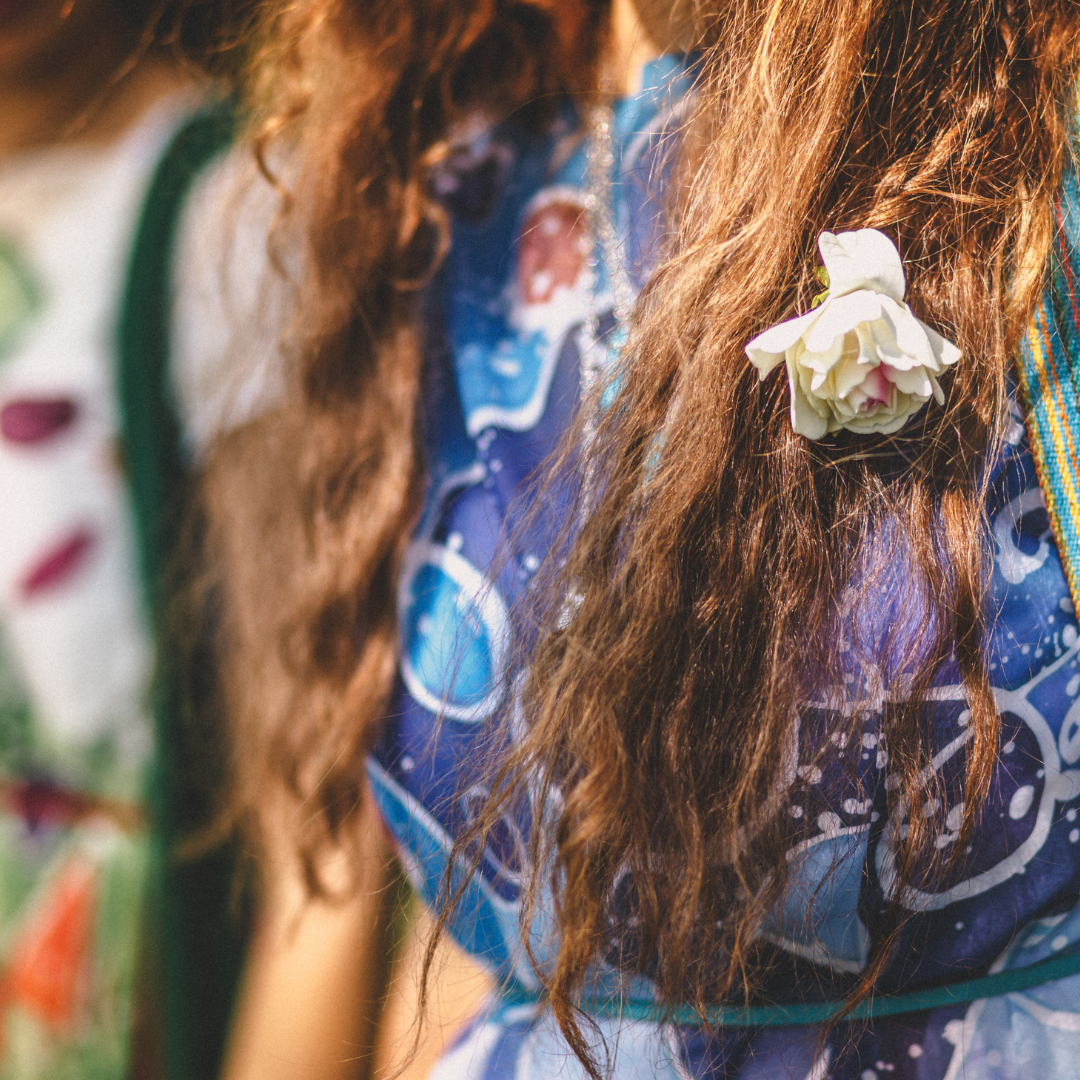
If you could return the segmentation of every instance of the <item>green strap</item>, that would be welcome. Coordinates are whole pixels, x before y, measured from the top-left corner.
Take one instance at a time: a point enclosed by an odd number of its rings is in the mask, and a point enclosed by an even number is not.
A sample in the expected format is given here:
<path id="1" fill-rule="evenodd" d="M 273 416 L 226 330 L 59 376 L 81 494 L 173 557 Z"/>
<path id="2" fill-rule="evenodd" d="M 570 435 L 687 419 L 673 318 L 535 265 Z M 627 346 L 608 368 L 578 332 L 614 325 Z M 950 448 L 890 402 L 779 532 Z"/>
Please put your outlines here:
<path id="1" fill-rule="evenodd" d="M 185 479 L 179 427 L 168 378 L 172 334 L 173 266 L 178 224 L 191 186 L 206 166 L 230 144 L 235 126 L 234 110 L 223 105 L 193 116 L 176 134 L 151 179 L 137 227 L 123 294 L 118 327 L 118 386 L 124 457 L 128 474 L 145 596 L 153 627 L 160 640 L 164 619 L 163 577 L 170 560 Z M 160 650 L 153 703 L 157 762 L 151 802 L 154 817 L 155 879 L 151 885 L 160 984 L 161 1026 L 166 1080 L 211 1080 L 218 1072 L 243 954 L 240 929 L 229 913 L 234 861 L 228 851 L 185 862 L 174 857 L 175 847 L 195 825 L 184 789 L 184 748 L 178 679 Z"/>
<path id="2" fill-rule="evenodd" d="M 152 617 L 157 624 L 161 613 L 160 581 L 169 556 L 168 513 L 185 473 L 180 447 L 180 428 L 169 387 L 168 372 L 172 334 L 173 262 L 177 228 L 189 188 L 205 166 L 228 146 L 235 126 L 231 113 L 221 109 L 196 115 L 180 129 L 163 156 L 148 188 L 128 269 L 118 329 L 119 361 L 119 388 L 124 448 L 138 536 L 142 575 Z"/>
<path id="3" fill-rule="evenodd" d="M 908 992 L 871 996 L 848 1009 L 845 1002 L 829 1001 L 820 1003 L 709 1007 L 704 1012 L 685 1004 L 665 1008 L 657 1003 L 617 997 L 587 999 L 580 1004 L 584 1012 L 598 1018 L 625 1019 L 692 1027 L 708 1025 L 719 1028 L 800 1027 L 852 1021 L 869 1021 L 888 1017 L 965 1004 L 982 998 L 999 997 L 1080 974 L 1080 946 L 1075 946 L 1033 964 L 1005 970 L 970 979 Z M 505 984 L 500 994 L 507 1004 L 538 1005 L 542 999 L 518 984 Z"/>

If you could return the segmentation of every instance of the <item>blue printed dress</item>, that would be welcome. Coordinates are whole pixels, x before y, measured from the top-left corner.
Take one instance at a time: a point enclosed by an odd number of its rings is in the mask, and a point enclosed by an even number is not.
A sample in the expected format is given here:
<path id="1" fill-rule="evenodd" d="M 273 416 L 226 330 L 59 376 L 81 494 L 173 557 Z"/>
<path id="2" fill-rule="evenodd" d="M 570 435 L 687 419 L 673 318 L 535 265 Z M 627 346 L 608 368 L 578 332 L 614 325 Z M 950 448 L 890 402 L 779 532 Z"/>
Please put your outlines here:
<path id="1" fill-rule="evenodd" d="M 501 533 L 521 484 L 555 446 L 579 403 L 583 348 L 598 311 L 612 307 L 604 269 L 593 272 L 586 216 L 586 151 L 571 117 L 563 117 L 540 135 L 505 125 L 470 139 L 436 175 L 436 189 L 455 221 L 452 250 L 430 305 L 441 347 L 432 349 L 429 423 L 431 484 L 425 514 L 408 554 L 400 588 L 402 660 L 385 734 L 368 763 L 373 791 L 416 888 L 429 903 L 438 894 L 452 844 L 484 799 L 484 754 L 501 698 L 508 614 L 545 554 L 542 535 L 528 539 L 492 570 Z M 1080 940 L 1080 633 L 1020 416 L 993 478 L 990 672 L 1002 719 L 1001 745 L 989 801 L 971 845 L 950 877 L 905 893 L 905 938 L 880 983 L 884 991 L 1032 964 Z M 1080 975 L 1020 993 L 835 1029 L 826 1040 L 813 1028 L 728 1029 L 714 1036 L 651 1021 L 600 1019 L 596 1027 L 613 1076 L 631 1078 L 713 1077 L 728 1080 L 1063 1080 L 1080 1077 L 1080 981 Z M 885 927 L 884 911 L 895 882 L 891 839 L 906 823 L 890 819 L 885 792 L 891 766 L 872 715 L 852 739 L 840 694 L 806 707 L 799 735 L 800 755 L 814 764 L 795 763 L 801 796 L 793 810 L 812 826 L 792 852 L 789 898 L 763 931 L 782 957 L 781 979 L 840 997 L 853 984 Z M 614 210 L 631 279 L 639 286 L 657 245 L 663 206 L 658 197 L 671 140 L 665 136 L 682 114 L 690 78 L 681 62 L 665 58 L 647 67 L 642 92 L 616 105 Z M 523 954 L 518 917 L 526 823 L 506 819 L 491 838 L 452 925 L 458 942 L 504 980 L 529 989 L 537 981 Z M 584 1076 L 549 1015 L 497 995 L 434 1069 L 440 1080 Z M 949 792 L 962 772 L 969 716 L 961 686 L 946 673 L 933 694 L 934 760 Z M 957 842 L 962 805 L 949 805 L 937 846 L 945 853 Z M 905 618 L 901 591 L 881 599 L 878 624 Z M 543 927 L 532 942 L 543 950 Z"/>

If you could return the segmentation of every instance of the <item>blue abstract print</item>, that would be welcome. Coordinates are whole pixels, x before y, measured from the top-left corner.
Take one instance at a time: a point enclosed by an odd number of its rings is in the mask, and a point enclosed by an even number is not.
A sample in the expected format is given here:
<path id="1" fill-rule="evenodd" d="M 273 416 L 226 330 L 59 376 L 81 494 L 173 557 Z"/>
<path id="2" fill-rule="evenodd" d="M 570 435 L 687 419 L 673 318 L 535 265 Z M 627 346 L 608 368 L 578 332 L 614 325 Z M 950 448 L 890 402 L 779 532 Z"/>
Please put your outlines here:
<path id="1" fill-rule="evenodd" d="M 593 271 L 586 215 L 586 149 L 568 115 L 540 135 L 507 126 L 480 132 L 442 166 L 435 185 L 454 218 L 453 247 L 431 304 L 442 342 L 432 349 L 428 420 L 430 488 L 426 511 L 406 560 L 400 587 L 402 660 L 384 737 L 368 763 L 374 793 L 417 891 L 432 904 L 441 891 L 450 851 L 483 802 L 494 715 L 501 711 L 509 613 L 544 557 L 547 541 L 538 532 L 501 557 L 500 540 L 523 483 L 557 444 L 578 406 L 585 325 L 612 306 L 603 268 Z M 844 995 L 865 968 L 873 944 L 891 931 L 885 909 L 896 899 L 909 911 L 899 947 L 879 981 L 885 991 L 1030 964 L 1080 941 L 1080 634 L 1020 415 L 1016 416 L 991 484 L 992 618 L 985 652 L 1002 721 L 1001 745 L 989 799 L 965 851 L 914 888 L 898 889 L 894 841 L 908 825 L 904 806 L 889 811 L 890 760 L 878 731 L 883 701 L 872 671 L 806 705 L 788 768 L 803 837 L 790 853 L 792 872 L 787 898 L 761 931 L 777 950 L 777 998 L 789 987 L 815 986 L 828 998 Z M 835 1080 L 1080 1080 L 1080 976 L 996 998 L 819 1032 L 811 1028 L 734 1029 L 713 1034 L 643 1020 L 598 1018 L 593 1036 L 614 1077 Z M 643 91 L 615 108 L 616 181 L 612 193 L 631 280 L 640 286 L 660 234 L 662 203 L 655 188 L 691 82 L 682 61 L 662 60 L 647 68 Z M 523 948 L 518 914 L 530 821 L 506 818 L 490 837 L 475 875 L 460 879 L 464 890 L 451 930 L 466 949 L 519 991 L 537 987 Z M 439 1080 L 585 1076 L 550 1017 L 510 995 L 497 996 L 435 1068 Z M 963 774 L 970 716 L 959 679 L 946 672 L 930 696 L 935 769 L 945 799 L 936 846 L 947 857 L 961 840 Z M 918 621 L 896 566 L 896 587 L 886 589 L 858 631 L 864 641 Z M 543 962 L 548 927 L 530 927 L 531 943 Z"/>

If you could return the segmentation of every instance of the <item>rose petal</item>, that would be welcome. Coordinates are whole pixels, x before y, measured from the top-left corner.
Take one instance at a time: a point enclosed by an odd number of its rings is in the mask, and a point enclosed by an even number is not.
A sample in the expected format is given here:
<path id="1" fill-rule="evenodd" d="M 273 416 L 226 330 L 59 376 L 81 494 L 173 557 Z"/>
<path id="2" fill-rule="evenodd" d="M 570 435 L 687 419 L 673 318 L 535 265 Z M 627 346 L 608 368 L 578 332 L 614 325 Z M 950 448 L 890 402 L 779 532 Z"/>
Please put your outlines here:
<path id="1" fill-rule="evenodd" d="M 818 309 L 819 317 L 804 335 L 804 342 L 808 352 L 823 353 L 829 350 L 835 340 L 857 327 L 860 323 L 869 322 L 878 318 L 881 312 L 881 297 L 867 289 L 835 298 L 831 297 Z"/>
<path id="2" fill-rule="evenodd" d="M 819 238 L 818 246 L 830 278 L 830 297 L 837 297 L 863 289 L 871 289 L 902 302 L 906 289 L 906 285 L 901 258 L 893 242 L 882 232 L 871 228 L 836 234 L 824 231 Z"/>
<path id="3" fill-rule="evenodd" d="M 837 369 L 835 375 L 835 395 L 840 398 L 846 397 L 854 388 L 861 385 L 876 365 L 876 358 L 866 358 L 859 352 L 844 361 Z"/>
<path id="4" fill-rule="evenodd" d="M 756 350 L 752 351 L 746 346 L 746 355 L 753 366 L 758 370 L 759 380 L 763 381 L 784 359 L 784 355 L 760 352 Z"/>
<path id="5" fill-rule="evenodd" d="M 881 296 L 881 317 L 861 328 L 874 343 L 874 347 L 882 361 L 899 368 L 906 369 L 933 359 L 928 351 L 929 345 L 920 339 L 913 339 L 908 324 L 916 321 L 905 303 L 896 303 L 891 297 Z M 900 327 L 906 327 L 906 336 L 902 341 Z M 921 359 L 915 354 L 920 348 L 923 354 Z"/>
<path id="6" fill-rule="evenodd" d="M 891 434 L 901 429 L 912 416 L 919 411 L 920 405 L 897 410 L 891 417 L 888 413 L 883 413 L 869 419 L 866 429 L 867 433 Z"/>
<path id="7" fill-rule="evenodd" d="M 817 310 L 772 326 L 748 342 L 745 347 L 746 356 L 758 370 L 762 380 L 780 363 L 788 349 L 795 345 L 803 335 L 804 331 L 815 321 L 819 314 Z"/>
<path id="8" fill-rule="evenodd" d="M 793 431 L 811 440 L 821 439 L 828 431 L 828 422 L 816 409 L 799 384 L 799 378 L 794 370 L 793 365 L 789 364 L 790 417 Z"/>
<path id="9" fill-rule="evenodd" d="M 887 299 L 882 299 L 883 317 L 881 321 L 890 323 L 901 355 L 897 359 L 893 366 L 907 369 L 917 366 L 926 366 L 936 371 L 938 362 L 926 333 L 927 328 L 910 310 L 906 304 L 893 304 Z"/>
<path id="10" fill-rule="evenodd" d="M 868 372 L 860 387 L 861 391 L 865 394 L 868 401 L 872 401 L 879 405 L 888 405 L 894 398 L 895 392 L 892 385 L 886 377 L 881 367 L 877 367 Z"/>
<path id="11" fill-rule="evenodd" d="M 827 375 L 836 365 L 842 357 L 846 335 L 841 335 L 833 340 L 829 348 L 822 352 L 810 352 L 803 347 L 797 350 L 797 360 L 800 365 L 823 375 Z"/>
<path id="12" fill-rule="evenodd" d="M 833 372 L 821 374 L 801 364 L 797 364 L 798 375 L 801 388 L 822 415 L 827 413 L 828 401 L 835 397 Z"/>
<path id="13" fill-rule="evenodd" d="M 848 421 L 858 416 L 865 397 L 857 387 L 844 398 L 830 401 L 833 413 L 841 423 L 846 425 Z"/>
<path id="14" fill-rule="evenodd" d="M 794 349 L 791 358 L 801 389 L 811 402 L 819 403 L 827 401 L 832 395 L 826 387 L 830 385 L 830 373 L 819 373 L 802 362 L 806 354 Z"/>
<path id="15" fill-rule="evenodd" d="M 958 361 L 961 357 L 961 352 L 957 346 L 943 337 L 926 324 L 920 322 L 935 356 L 940 366 L 950 366 Z"/>
<path id="16" fill-rule="evenodd" d="M 928 379 L 931 385 L 934 399 L 938 405 L 944 405 L 944 395 L 938 382 L 933 375 L 928 375 Z"/>
<path id="17" fill-rule="evenodd" d="M 898 362 L 902 365 L 908 360 L 899 350 L 890 326 L 883 317 L 871 323 L 860 324 L 855 331 L 859 341 L 859 350 L 864 363 L 874 366 Z"/>
<path id="18" fill-rule="evenodd" d="M 932 390 L 931 378 L 924 367 L 918 367 L 906 370 L 895 368 L 890 365 L 887 369 L 886 377 L 896 386 L 899 391 L 905 394 L 915 395 L 925 401 L 931 396 Z"/>

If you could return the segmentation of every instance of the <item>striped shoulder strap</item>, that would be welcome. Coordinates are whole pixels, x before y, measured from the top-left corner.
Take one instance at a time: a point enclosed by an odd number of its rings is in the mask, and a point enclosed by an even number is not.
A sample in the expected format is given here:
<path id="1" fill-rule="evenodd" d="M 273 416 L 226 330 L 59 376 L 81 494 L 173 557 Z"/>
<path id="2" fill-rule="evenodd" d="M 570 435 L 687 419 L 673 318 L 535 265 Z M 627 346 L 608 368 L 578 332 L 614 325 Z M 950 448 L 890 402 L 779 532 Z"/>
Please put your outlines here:
<path id="1" fill-rule="evenodd" d="M 1056 205 L 1056 228 L 1050 275 L 1022 342 L 1018 366 L 1027 406 L 1028 429 L 1041 485 L 1074 605 L 1080 612 L 1080 297 L 1077 290 L 1080 279 L 1080 184 L 1074 162 L 1069 165 Z"/>

